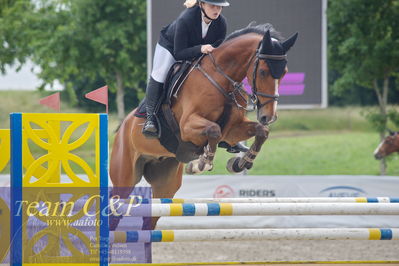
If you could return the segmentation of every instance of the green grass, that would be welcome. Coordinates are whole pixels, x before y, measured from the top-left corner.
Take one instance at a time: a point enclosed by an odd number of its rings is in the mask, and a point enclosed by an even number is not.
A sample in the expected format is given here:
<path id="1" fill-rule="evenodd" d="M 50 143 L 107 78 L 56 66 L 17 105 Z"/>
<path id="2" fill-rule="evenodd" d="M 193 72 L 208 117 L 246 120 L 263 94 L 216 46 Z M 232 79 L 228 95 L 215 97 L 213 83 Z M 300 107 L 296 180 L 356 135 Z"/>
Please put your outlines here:
<path id="1" fill-rule="evenodd" d="M 341 108 L 333 107 L 334 108 L 305 110 L 280 110 L 278 113 L 278 120 L 270 127 L 274 131 L 332 131 L 339 131 L 343 130 L 352 131 L 373 131 L 370 125 L 361 114 L 364 108 L 354 107 L 345 107 Z"/>
<path id="2" fill-rule="evenodd" d="M 46 107 L 39 104 L 40 99 L 51 94 L 51 92 L 27 91 L 0 91 L 0 128 L 9 128 L 9 114 L 13 112 L 25 112 L 42 113 L 46 113 L 53 112 L 52 110 Z M 64 103 L 61 103 L 61 108 L 62 112 L 68 113 L 81 112 L 79 109 L 66 106 Z"/>
<path id="3" fill-rule="evenodd" d="M 379 175 L 379 162 L 373 158 L 373 151 L 379 142 L 377 134 L 369 132 L 317 132 L 312 135 L 308 134 L 286 135 L 277 133 L 266 141 L 251 170 L 247 172 L 251 175 Z M 225 167 L 227 160 L 232 156 L 224 152 L 218 152 L 216 156 L 216 161 L 214 170 L 209 174 L 227 174 Z M 393 155 L 390 159 L 388 170 L 388 175 L 399 175 L 399 160 L 397 155 Z"/>
<path id="4" fill-rule="evenodd" d="M 253 175 L 379 175 L 379 162 L 373 158 L 373 152 L 379 141 L 378 135 L 360 113 L 367 109 L 358 107 L 346 107 L 342 108 L 314 109 L 308 110 L 280 110 L 278 120 L 270 127 L 270 136 L 264 145 L 262 150 L 255 162 L 254 167 L 247 173 Z M 9 112 L 53 112 L 47 108 L 38 104 L 39 99 L 49 94 L 40 92 L 0 91 L 0 128 L 9 128 Z M 205 174 L 229 174 L 225 168 L 228 159 L 233 156 L 220 149 L 216 155 L 214 170 Z M 85 145 L 79 149 L 78 154 L 87 160 L 91 166 L 94 162 L 94 156 L 92 145 Z M 399 163 L 397 154 L 388 158 L 388 175 L 399 175 Z M 109 118 L 109 125 L 110 147 L 112 147 L 114 132 L 119 124 L 115 114 L 111 114 Z M 70 107 L 62 102 L 62 113 L 77 113 L 85 111 Z M 255 113 L 251 113 L 250 117 L 255 120 Z"/>

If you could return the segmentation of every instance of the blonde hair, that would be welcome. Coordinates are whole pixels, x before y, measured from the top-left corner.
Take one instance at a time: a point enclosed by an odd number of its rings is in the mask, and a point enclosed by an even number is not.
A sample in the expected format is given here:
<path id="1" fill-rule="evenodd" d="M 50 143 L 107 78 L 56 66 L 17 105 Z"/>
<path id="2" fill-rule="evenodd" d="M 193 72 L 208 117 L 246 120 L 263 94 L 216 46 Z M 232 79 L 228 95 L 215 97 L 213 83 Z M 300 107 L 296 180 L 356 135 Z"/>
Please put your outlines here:
<path id="1" fill-rule="evenodd" d="M 184 4 L 185 7 L 186 5 L 186 8 L 190 8 L 194 7 L 197 3 L 197 0 L 186 0 Z"/>

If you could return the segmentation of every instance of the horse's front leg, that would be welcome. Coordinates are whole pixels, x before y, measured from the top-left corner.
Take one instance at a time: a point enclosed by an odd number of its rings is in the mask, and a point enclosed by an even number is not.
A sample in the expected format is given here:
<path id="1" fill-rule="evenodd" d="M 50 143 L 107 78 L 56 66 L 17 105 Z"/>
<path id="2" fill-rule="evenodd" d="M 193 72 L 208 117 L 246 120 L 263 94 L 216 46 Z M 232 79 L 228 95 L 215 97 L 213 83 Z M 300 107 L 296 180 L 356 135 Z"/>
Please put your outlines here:
<path id="1" fill-rule="evenodd" d="M 190 141 L 198 145 L 201 145 L 201 143 L 208 143 L 204 148 L 204 153 L 197 159 L 192 161 L 187 164 L 185 170 L 187 174 L 199 174 L 203 172 L 212 170 L 213 166 L 213 162 L 217 146 L 221 139 L 222 135 L 221 129 L 219 125 L 213 122 L 203 118 L 197 115 L 196 115 L 187 120 L 188 121 L 182 128 L 181 134 L 184 141 Z"/>
<path id="2" fill-rule="evenodd" d="M 249 169 L 253 167 L 253 162 L 260 151 L 262 146 L 268 137 L 269 129 L 258 122 L 253 122 L 248 120 L 244 121 L 231 129 L 225 139 L 231 144 L 236 143 L 239 141 L 245 140 L 255 136 L 255 140 L 248 151 L 241 157 L 234 157 L 229 160 L 227 164 L 227 170 L 232 173 L 240 173 L 245 169 Z"/>

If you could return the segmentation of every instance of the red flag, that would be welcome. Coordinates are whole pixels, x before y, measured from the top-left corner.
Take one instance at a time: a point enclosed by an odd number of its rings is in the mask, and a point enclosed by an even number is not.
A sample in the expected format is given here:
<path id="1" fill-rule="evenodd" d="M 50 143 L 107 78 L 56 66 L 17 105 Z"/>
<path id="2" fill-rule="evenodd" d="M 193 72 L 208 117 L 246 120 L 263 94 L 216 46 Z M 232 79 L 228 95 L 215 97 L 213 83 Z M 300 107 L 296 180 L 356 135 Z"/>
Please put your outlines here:
<path id="1" fill-rule="evenodd" d="M 85 95 L 85 97 L 89 99 L 103 104 L 106 105 L 106 113 L 108 113 L 108 87 L 107 85 L 100 88 L 90 92 Z"/>
<path id="2" fill-rule="evenodd" d="M 42 105 L 46 106 L 55 110 L 59 112 L 60 112 L 60 92 L 58 92 L 44 98 L 40 99 L 39 103 Z"/>

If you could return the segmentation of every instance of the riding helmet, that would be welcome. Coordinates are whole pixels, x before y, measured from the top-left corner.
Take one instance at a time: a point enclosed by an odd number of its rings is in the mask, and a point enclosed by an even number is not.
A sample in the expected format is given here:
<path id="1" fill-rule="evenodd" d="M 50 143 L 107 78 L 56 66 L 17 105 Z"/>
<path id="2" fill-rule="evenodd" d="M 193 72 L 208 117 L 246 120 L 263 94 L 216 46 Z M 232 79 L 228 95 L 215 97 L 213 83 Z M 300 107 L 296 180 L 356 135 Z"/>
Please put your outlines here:
<path id="1" fill-rule="evenodd" d="M 201 0 L 199 1 L 214 5 L 221 6 L 228 6 L 231 4 L 225 0 Z"/>

